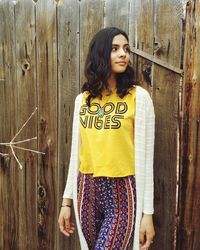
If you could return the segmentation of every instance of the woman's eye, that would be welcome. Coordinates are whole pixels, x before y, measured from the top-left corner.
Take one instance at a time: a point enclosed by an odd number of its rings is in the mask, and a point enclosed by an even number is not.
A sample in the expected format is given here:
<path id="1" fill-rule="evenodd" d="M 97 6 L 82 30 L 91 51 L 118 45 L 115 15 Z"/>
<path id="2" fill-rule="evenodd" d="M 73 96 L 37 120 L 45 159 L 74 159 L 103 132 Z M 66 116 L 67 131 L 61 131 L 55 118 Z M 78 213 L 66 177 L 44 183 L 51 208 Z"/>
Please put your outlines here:
<path id="1" fill-rule="evenodd" d="M 130 53 L 130 48 L 128 47 L 123 48 L 123 49 L 125 53 Z M 116 52 L 118 49 L 117 47 L 112 47 L 112 52 Z M 120 48 L 119 49 L 120 49 Z"/>
<path id="2" fill-rule="evenodd" d="M 115 52 L 116 50 L 117 52 L 117 48 L 115 47 L 113 47 L 112 50 L 113 51 Z"/>
<path id="3" fill-rule="evenodd" d="M 125 52 L 130 53 L 130 48 L 128 47 L 127 46 L 124 50 Z"/>

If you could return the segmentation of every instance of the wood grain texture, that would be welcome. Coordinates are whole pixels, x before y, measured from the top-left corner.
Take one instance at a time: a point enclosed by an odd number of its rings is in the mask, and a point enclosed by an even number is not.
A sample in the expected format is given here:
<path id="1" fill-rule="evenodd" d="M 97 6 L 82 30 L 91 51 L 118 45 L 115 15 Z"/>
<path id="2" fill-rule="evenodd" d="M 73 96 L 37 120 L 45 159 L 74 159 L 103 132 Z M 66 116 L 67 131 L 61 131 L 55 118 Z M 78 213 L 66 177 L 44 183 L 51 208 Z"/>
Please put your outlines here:
<path id="1" fill-rule="evenodd" d="M 180 54 L 182 38 L 182 24 L 180 18 L 180 13 L 176 12 L 177 11 L 173 0 L 163 1 L 165 0 L 155 0 L 155 19 L 156 21 L 154 27 L 155 32 L 154 32 L 154 51 L 157 57 L 163 60 L 168 62 L 172 65 L 178 67 L 180 67 L 181 63 L 181 59 Z M 157 42 L 159 44 L 155 44 Z"/>
<path id="2" fill-rule="evenodd" d="M 70 156 L 71 146 L 72 124 L 73 115 L 75 98 L 79 92 L 79 53 L 79 32 L 80 34 L 79 25 L 79 3 L 73 0 L 67 0 L 69 1 L 59 2 L 57 7 L 58 47 L 58 100 L 59 104 L 58 115 L 58 179 L 57 183 L 58 191 L 58 209 L 57 218 L 59 213 L 67 177 Z M 58 229 L 57 232 L 57 249 L 80 249 L 77 233 L 69 238 L 62 235 Z M 73 216 L 73 221 L 75 221 Z"/>
<path id="3" fill-rule="evenodd" d="M 53 0 L 48 0 L 46 1 L 37 1 L 36 6 L 36 26 L 37 48 L 37 80 L 38 102 L 38 138 L 39 136 L 38 145 L 38 149 L 43 152 L 46 152 L 44 156 L 39 157 L 38 166 L 38 242 L 38 249 L 54 249 L 56 246 L 56 231 L 58 226 L 56 217 L 57 211 L 56 205 L 57 195 L 57 161 L 57 42 L 56 19 L 56 2 Z"/>
<path id="4" fill-rule="evenodd" d="M 155 192 L 154 198 L 155 206 L 155 211 L 154 220 L 156 228 L 156 235 L 152 250 L 153 249 L 159 249 L 160 245 L 163 244 L 163 249 L 173 249 L 174 245 L 176 225 L 176 197 L 177 159 L 177 151 L 178 109 L 178 99 L 179 83 L 180 79 L 178 75 L 171 74 L 166 70 L 155 67 L 153 72 L 158 76 L 154 78 L 153 85 L 153 99 L 156 117 L 156 130 L 154 170 Z"/>
<path id="5" fill-rule="evenodd" d="M 189 1 L 187 5 L 186 23 L 185 30 L 185 45 L 184 66 L 185 70 L 183 86 L 183 95 L 182 110 L 183 114 L 182 125 L 182 131 L 181 135 L 182 139 L 181 150 L 181 161 L 182 165 L 181 174 L 180 205 L 180 225 L 178 233 L 178 248 L 176 249 L 184 250 L 188 249 L 195 250 L 199 249 L 200 241 L 199 235 L 200 231 L 200 219 L 199 215 L 200 207 L 200 195 L 199 191 L 200 183 L 200 107 L 199 103 L 200 97 L 200 68 L 199 70 L 200 60 L 199 56 L 200 50 L 200 15 L 199 17 L 200 9 L 200 1 Z"/>
<path id="6" fill-rule="evenodd" d="M 6 58 L 5 59 L 6 54 L 5 49 L 6 29 L 5 23 L 3 23 L 6 14 L 5 3 L 1 1 L 0 4 L 0 20 L 3 25 L 0 25 L 0 120 L 3 121 L 5 121 L 6 117 L 6 110 L 4 109 L 5 101 L 6 97 L 5 96 L 6 76 L 6 66 L 5 62 Z M 2 141 L 5 141 L 5 131 L 4 123 L 2 122 L 0 129 L 0 137 Z M 1 146 L 0 146 L 1 149 L 3 147 Z M 3 148 L 1 151 L 2 152 Z"/>
<path id="7" fill-rule="evenodd" d="M 148 53 L 152 55 L 153 53 L 153 35 L 154 37 L 153 28 L 154 18 L 153 7 L 154 1 L 145 0 L 139 1 L 141 0 L 130 0 L 130 4 L 129 25 L 129 32 L 130 44 L 134 47 Z M 153 63 L 140 57 L 136 55 L 133 55 L 133 64 L 135 71 L 135 81 L 139 83 L 143 87 L 149 91 L 150 94 L 151 88 L 150 83 L 152 82 L 147 82 L 142 73 L 148 67 L 150 71 Z"/>
<path id="8" fill-rule="evenodd" d="M 159 249 L 161 245 L 166 249 L 172 249 L 174 245 L 175 230 L 176 224 L 176 198 L 174 194 L 176 193 L 176 177 L 177 171 L 176 167 L 177 161 L 177 140 L 178 118 L 178 93 L 180 77 L 173 73 L 155 65 L 152 66 L 153 83 L 153 98 L 156 114 L 156 131 L 155 154 L 155 213 L 154 217 L 156 229 L 156 237 L 151 249 Z M 133 1 L 131 4 L 131 16 L 129 28 L 129 32 L 134 35 L 133 40 L 130 34 L 130 39 L 135 47 L 148 53 L 153 54 L 161 44 L 156 44 L 158 37 L 164 39 L 171 38 L 173 33 L 174 37 L 173 43 L 167 51 L 163 48 L 157 55 L 157 57 L 170 62 L 178 67 L 180 66 L 181 32 L 180 20 L 175 15 L 171 24 L 165 25 L 171 19 L 169 10 L 173 9 L 172 3 L 167 5 L 168 9 L 166 9 L 166 2 L 158 1 Z M 143 82 L 143 77 L 141 73 L 144 65 L 151 65 L 151 62 L 144 60 L 137 56 L 134 56 L 134 64 L 136 71 L 136 78 L 140 83 L 144 87 L 151 92 L 149 86 Z M 167 57 L 170 53 L 170 59 Z M 172 28 L 174 33 L 171 32 Z M 176 31 L 175 35 L 174 30 Z"/>
<path id="9" fill-rule="evenodd" d="M 17 104 L 16 95 L 17 91 L 16 82 L 16 74 L 15 39 L 15 32 L 14 9 L 12 2 L 5 1 L 1 1 L 0 5 L 1 9 L 0 22 L 1 20 L 1 28 L 0 41 L 2 49 L 2 54 L 3 70 L 5 77 L 5 81 L 2 81 L 0 85 L 0 91 L 3 103 L 0 107 L 1 119 L 0 139 L 2 142 L 6 142 L 10 141 L 17 131 Z M 11 156 L 9 149 L 1 147 L 2 153 L 9 153 L 8 157 L 0 159 L 0 205 L 0 225 L 0 249 L 19 249 L 19 220 L 18 216 L 19 198 L 18 171 L 17 173 L 18 167 L 15 160 Z"/>
<path id="10" fill-rule="evenodd" d="M 88 51 L 89 44 L 94 35 L 101 29 L 103 28 L 104 7 L 104 0 L 82 0 L 80 3 L 80 86 L 82 86 L 85 81 L 84 72 L 84 67 L 86 58 Z"/>
<path id="11" fill-rule="evenodd" d="M 16 51 L 16 82 L 17 90 L 15 98 L 17 99 L 17 126 L 19 130 L 24 123 L 35 109 L 37 105 L 36 70 L 36 60 L 35 51 L 36 47 L 35 40 L 35 16 L 34 3 L 29 0 L 22 1 L 18 1 L 15 6 L 15 29 Z M 16 149 L 16 153 L 23 166 L 22 172 L 18 169 L 14 170 L 18 175 L 18 183 L 15 184 L 15 188 L 18 189 L 18 196 L 15 198 L 18 199 L 19 205 L 17 210 L 19 223 L 18 225 L 19 229 L 19 249 L 35 249 L 35 244 L 37 244 L 37 155 L 31 152 L 28 152 Z M 16 141 L 31 138 L 37 136 L 37 112 L 29 122 L 16 139 Z M 30 141 L 19 146 L 37 150 L 37 145 L 36 141 Z"/>
<path id="12" fill-rule="evenodd" d="M 174 249 L 176 245 L 175 239 L 176 231 L 176 209 L 177 199 L 176 201 L 177 175 L 178 170 L 177 167 L 178 152 L 177 154 L 179 112 L 178 111 L 178 102 L 179 92 L 180 76 L 171 72 L 154 64 L 153 73 L 153 99 L 155 107 L 156 119 L 156 130 L 155 153 L 155 222 L 157 235 L 154 242 L 152 249 L 159 249 L 161 245 L 163 250 Z M 154 53 L 159 58 L 170 63 L 176 67 L 180 67 L 181 52 L 181 44 L 182 38 L 180 22 L 175 14 L 172 14 L 173 1 L 162 1 L 155 1 L 155 6 L 154 13 L 156 22 L 154 22 Z M 159 45 L 155 44 L 155 40 L 164 45 L 157 51 Z"/>
<path id="13" fill-rule="evenodd" d="M 104 26 L 107 27 L 116 27 L 120 28 L 128 33 L 129 15 L 128 17 L 129 9 L 129 1 L 127 0 L 119 1 L 121 0 L 114 0 L 116 1 L 110 0 L 106 0 L 105 3 L 105 7 L 104 14 L 105 12 L 104 22 Z"/>

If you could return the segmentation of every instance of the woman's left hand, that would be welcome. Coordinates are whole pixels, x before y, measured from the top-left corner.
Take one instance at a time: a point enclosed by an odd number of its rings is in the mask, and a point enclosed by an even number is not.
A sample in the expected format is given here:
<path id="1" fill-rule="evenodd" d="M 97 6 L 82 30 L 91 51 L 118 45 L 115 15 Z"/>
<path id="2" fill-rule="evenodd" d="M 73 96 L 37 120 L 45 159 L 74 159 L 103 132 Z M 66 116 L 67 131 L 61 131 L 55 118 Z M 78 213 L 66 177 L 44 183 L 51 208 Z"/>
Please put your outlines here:
<path id="1" fill-rule="evenodd" d="M 141 250 L 144 250 L 149 248 L 152 242 L 155 235 L 155 231 L 154 229 L 152 215 L 144 214 L 143 215 L 141 220 L 140 229 L 140 238 Z"/>

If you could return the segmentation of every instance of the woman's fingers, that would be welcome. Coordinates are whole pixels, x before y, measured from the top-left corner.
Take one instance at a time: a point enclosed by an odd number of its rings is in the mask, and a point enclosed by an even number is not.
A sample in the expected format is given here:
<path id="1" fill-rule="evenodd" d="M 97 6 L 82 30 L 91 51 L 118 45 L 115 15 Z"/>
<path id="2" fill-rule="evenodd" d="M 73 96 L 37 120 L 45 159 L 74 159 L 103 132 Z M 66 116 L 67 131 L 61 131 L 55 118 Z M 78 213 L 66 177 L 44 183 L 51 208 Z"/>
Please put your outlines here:
<path id="1" fill-rule="evenodd" d="M 58 222 L 60 230 L 64 235 L 69 236 L 74 232 L 75 228 L 75 224 L 70 222 L 71 214 L 71 210 L 67 207 L 62 207 L 60 213 Z"/>
<path id="2" fill-rule="evenodd" d="M 155 232 L 153 224 L 152 215 L 144 214 L 141 221 L 140 228 L 140 236 L 141 250 L 147 250 L 152 243 L 153 237 L 154 239 Z"/>
<path id="3" fill-rule="evenodd" d="M 66 234 L 64 234 L 68 236 L 73 233 L 75 229 L 74 223 L 72 223 L 71 224 L 70 219 L 64 219 L 65 221 L 64 230 Z"/>
<path id="4" fill-rule="evenodd" d="M 140 230 L 139 236 L 139 240 L 140 244 L 144 244 L 145 240 L 145 232 L 141 231 Z"/>
<path id="5" fill-rule="evenodd" d="M 59 221 L 59 226 L 60 230 L 64 235 L 69 236 L 74 232 L 75 228 L 75 227 L 74 223 L 70 223 L 70 219 L 60 218 Z"/>
<path id="6" fill-rule="evenodd" d="M 70 228 L 60 227 L 60 230 L 64 235 L 69 236 L 70 236 L 70 234 L 74 233 L 74 230 L 76 229 L 72 228 L 73 229 Z"/>
<path id="7" fill-rule="evenodd" d="M 74 224 L 71 223 L 70 225 L 70 229 L 73 230 L 75 230 L 75 228 Z"/>
<path id="8" fill-rule="evenodd" d="M 64 218 L 61 220 L 59 220 L 59 226 L 61 233 L 62 233 L 67 236 L 69 236 L 70 235 L 68 231 L 68 230 L 65 225 L 65 221 Z"/>
<path id="9" fill-rule="evenodd" d="M 64 218 L 65 224 L 65 228 L 68 228 L 66 229 L 70 228 L 70 222 L 69 218 Z"/>
<path id="10" fill-rule="evenodd" d="M 144 235 L 144 240 L 145 241 L 141 242 L 141 250 L 145 250 L 148 249 L 153 242 L 153 235 L 145 234 L 147 235 L 142 234 Z"/>

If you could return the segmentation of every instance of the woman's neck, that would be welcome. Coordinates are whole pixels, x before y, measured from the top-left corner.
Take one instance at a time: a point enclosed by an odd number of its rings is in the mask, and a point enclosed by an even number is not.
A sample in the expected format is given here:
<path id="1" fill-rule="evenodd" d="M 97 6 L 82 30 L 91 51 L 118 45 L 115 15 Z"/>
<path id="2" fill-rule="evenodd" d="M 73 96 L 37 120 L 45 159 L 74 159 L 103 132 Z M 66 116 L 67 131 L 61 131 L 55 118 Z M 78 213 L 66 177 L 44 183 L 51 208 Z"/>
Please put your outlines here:
<path id="1" fill-rule="evenodd" d="M 116 75 L 111 75 L 111 76 L 108 80 L 108 85 L 110 90 L 115 90 L 116 88 Z"/>

